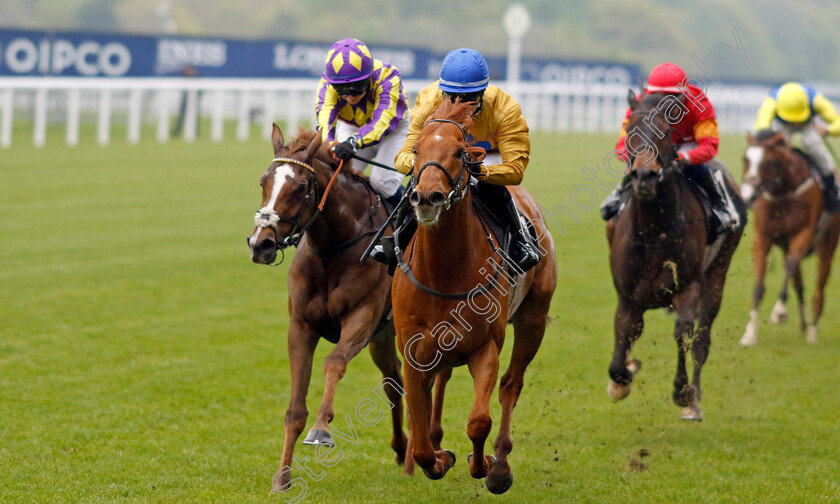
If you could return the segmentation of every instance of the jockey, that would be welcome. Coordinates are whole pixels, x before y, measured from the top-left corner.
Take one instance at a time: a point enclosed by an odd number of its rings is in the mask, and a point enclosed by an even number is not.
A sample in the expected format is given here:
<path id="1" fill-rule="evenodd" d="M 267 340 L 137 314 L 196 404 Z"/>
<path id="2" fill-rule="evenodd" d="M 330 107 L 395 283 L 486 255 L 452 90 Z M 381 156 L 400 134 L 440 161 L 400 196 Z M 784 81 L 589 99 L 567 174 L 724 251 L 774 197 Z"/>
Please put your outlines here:
<path id="1" fill-rule="evenodd" d="M 712 210 L 720 224 L 716 232 L 723 232 L 733 228 L 738 221 L 737 212 L 726 203 L 726 199 L 706 163 L 710 161 L 717 155 L 719 142 L 718 129 L 714 108 L 701 88 L 688 84 L 686 73 L 676 64 L 665 62 L 655 67 L 651 72 L 645 86 L 645 94 L 663 93 L 676 95 L 683 94 L 681 101 L 686 112 L 676 124 L 672 124 L 672 143 L 678 150 L 677 164 L 682 168 L 683 174 L 703 188 L 712 200 Z M 601 214 L 604 220 L 609 220 L 617 214 L 620 208 L 621 195 L 626 184 L 622 181 L 601 205 Z M 625 146 L 626 128 L 632 111 L 628 108 L 615 150 L 619 158 L 629 162 Z"/>
<path id="2" fill-rule="evenodd" d="M 507 93 L 495 86 L 489 85 L 489 70 L 485 59 L 478 51 L 463 48 L 450 51 L 446 56 L 441 67 L 438 81 L 420 91 L 411 114 L 411 122 L 407 138 L 396 159 L 396 168 L 405 174 L 412 170 L 415 158 L 414 145 L 428 117 L 442 104 L 444 99 L 477 103 L 469 133 L 474 141 L 473 145 L 482 147 L 488 152 L 480 167 L 481 175 L 477 176 L 477 195 L 507 227 L 512 237 L 510 257 L 525 272 L 539 262 L 540 256 L 529 243 L 527 226 L 521 220 L 506 185 L 518 185 L 522 180 L 529 158 L 530 149 L 529 128 L 517 102 Z"/>
<path id="3" fill-rule="evenodd" d="M 829 196 L 826 202 L 826 208 L 830 210 L 840 209 L 840 202 L 838 202 L 838 188 L 835 176 L 836 168 L 834 159 L 821 137 L 825 135 L 840 135 L 840 117 L 828 99 L 811 87 L 799 83 L 791 82 L 772 90 L 761 105 L 754 126 L 755 130 L 769 129 L 782 132 L 789 143 L 793 135 L 800 134 L 803 149 L 817 165 Z M 824 127 L 815 122 L 817 115 L 828 125 Z"/>
<path id="4" fill-rule="evenodd" d="M 367 159 L 375 158 L 386 165 L 392 164 L 408 132 L 409 117 L 407 100 L 398 70 L 389 64 L 373 58 L 368 48 L 359 40 L 347 38 L 333 44 L 327 54 L 326 67 L 319 84 L 316 112 L 318 127 L 324 142 L 332 142 L 332 150 L 336 160 L 348 161 L 356 154 Z M 396 206 L 403 194 L 402 173 L 372 166 L 370 179 L 371 185 L 391 206 Z M 363 171 L 366 167 L 357 161 L 355 167 L 357 171 Z"/>

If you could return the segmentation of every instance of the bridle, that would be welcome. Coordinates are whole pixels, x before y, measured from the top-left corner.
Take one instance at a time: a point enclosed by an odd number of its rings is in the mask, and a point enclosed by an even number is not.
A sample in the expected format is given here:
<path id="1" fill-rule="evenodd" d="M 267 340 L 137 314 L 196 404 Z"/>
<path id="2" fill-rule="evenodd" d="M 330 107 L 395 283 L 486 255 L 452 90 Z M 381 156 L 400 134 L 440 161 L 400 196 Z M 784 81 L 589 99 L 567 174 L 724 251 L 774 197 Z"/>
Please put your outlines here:
<path id="1" fill-rule="evenodd" d="M 445 210 L 458 203 L 465 197 L 470 185 L 469 175 L 481 175 L 480 168 L 482 162 L 474 159 L 467 149 L 468 141 L 466 132 L 461 124 L 447 119 L 430 119 L 425 125 L 434 122 L 450 123 L 457 126 L 462 135 L 465 144 L 460 153 L 461 165 L 458 175 L 455 179 L 450 175 L 443 165 L 435 161 L 429 161 L 423 164 L 419 170 L 413 173 L 409 186 L 412 191 L 419 181 L 420 176 L 430 165 L 443 172 L 449 182 L 451 190 L 442 206 Z M 469 292 L 455 293 L 446 293 L 435 290 L 419 282 L 414 275 L 410 265 L 403 257 L 403 252 L 399 247 L 399 236 L 400 228 L 394 230 L 395 253 L 398 265 L 412 284 L 420 291 L 444 299 L 467 299 L 478 294 L 489 292 L 498 281 L 502 268 L 500 264 L 493 262 L 494 274 L 487 284 L 477 286 Z M 487 241 L 493 250 L 498 250 L 493 241 L 492 235 L 481 221 Z"/>
<path id="2" fill-rule="evenodd" d="M 304 211 L 310 208 L 308 202 L 315 202 L 315 197 L 319 189 L 314 167 L 304 162 L 289 157 L 278 157 L 273 159 L 271 163 L 291 163 L 305 168 L 311 175 L 307 181 L 307 190 L 304 201 L 296 215 L 292 218 L 281 216 L 271 207 L 262 207 L 255 216 L 255 223 L 259 231 L 267 227 L 273 230 L 277 249 L 282 252 L 287 248 L 298 245 L 304 234 L 319 216 L 320 210 L 316 208 L 309 220 L 301 227 L 301 219 Z M 292 225 L 292 230 L 289 235 L 281 238 L 279 233 L 278 226 L 281 221 Z M 282 258 L 278 263 L 282 262 Z"/>
<path id="3" fill-rule="evenodd" d="M 454 205 L 458 203 L 464 198 L 469 187 L 469 176 L 465 176 L 465 173 L 474 176 L 481 174 L 480 169 L 475 168 L 481 165 L 481 161 L 474 160 L 466 147 L 469 143 L 467 138 L 467 134 L 462 125 L 454 121 L 446 119 L 430 119 L 426 124 L 437 122 L 453 124 L 458 128 L 462 135 L 465 144 L 463 148 L 460 152 L 461 166 L 456 179 L 451 175 L 442 164 L 436 161 L 429 161 L 423 164 L 420 169 L 412 174 L 411 186 L 416 187 L 420 177 L 427 168 L 431 166 L 436 168 L 442 172 L 446 177 L 450 185 L 451 189 L 442 206 L 444 210 L 448 210 Z"/>

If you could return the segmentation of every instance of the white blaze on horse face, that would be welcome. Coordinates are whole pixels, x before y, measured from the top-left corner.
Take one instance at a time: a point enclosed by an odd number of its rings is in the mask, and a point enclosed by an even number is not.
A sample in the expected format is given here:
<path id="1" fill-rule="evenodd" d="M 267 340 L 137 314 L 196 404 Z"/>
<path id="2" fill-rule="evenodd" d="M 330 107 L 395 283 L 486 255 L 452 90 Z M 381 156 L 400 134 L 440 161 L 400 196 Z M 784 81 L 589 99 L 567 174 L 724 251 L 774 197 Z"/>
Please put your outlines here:
<path id="1" fill-rule="evenodd" d="M 265 205 L 269 208 L 273 209 L 276 203 L 277 198 L 283 186 L 290 180 L 294 178 L 294 171 L 290 164 L 284 164 L 277 167 L 274 174 L 274 183 L 272 189 L 272 193 L 270 201 Z"/>
<path id="2" fill-rule="evenodd" d="M 272 187 L 272 194 L 270 200 L 266 205 L 267 208 L 273 209 L 279 194 L 284 184 L 294 178 L 294 171 L 290 164 L 284 164 L 277 167 L 274 174 L 274 183 Z M 262 229 L 257 228 L 253 234 L 249 238 L 249 243 L 252 250 L 256 247 L 256 241 Z"/>
<path id="3" fill-rule="evenodd" d="M 746 176 L 749 179 L 757 179 L 759 172 L 759 167 L 764 155 L 764 149 L 759 146 L 751 146 L 747 148 L 745 155 L 749 163 L 749 167 Z"/>

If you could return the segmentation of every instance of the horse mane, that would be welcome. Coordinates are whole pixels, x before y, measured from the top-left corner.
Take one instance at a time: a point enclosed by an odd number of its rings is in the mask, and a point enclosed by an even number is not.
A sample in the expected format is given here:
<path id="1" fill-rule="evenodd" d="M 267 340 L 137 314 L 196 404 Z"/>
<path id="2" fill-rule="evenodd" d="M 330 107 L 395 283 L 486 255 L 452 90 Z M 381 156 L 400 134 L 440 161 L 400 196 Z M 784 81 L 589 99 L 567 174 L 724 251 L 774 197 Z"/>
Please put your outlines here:
<path id="1" fill-rule="evenodd" d="M 460 125 L 467 132 L 472 124 L 472 116 L 476 106 L 475 102 L 461 102 L 460 99 L 453 102 L 445 98 L 443 102 L 427 120 L 424 126 L 429 124 L 431 120 L 435 119 L 452 121 Z M 418 137 L 418 141 L 426 136 L 431 135 L 425 126 Z"/>
<path id="2" fill-rule="evenodd" d="M 301 126 L 299 128 L 298 135 L 290 141 L 287 147 L 291 153 L 294 153 L 302 151 L 306 149 L 318 133 L 317 131 L 308 129 Z"/>

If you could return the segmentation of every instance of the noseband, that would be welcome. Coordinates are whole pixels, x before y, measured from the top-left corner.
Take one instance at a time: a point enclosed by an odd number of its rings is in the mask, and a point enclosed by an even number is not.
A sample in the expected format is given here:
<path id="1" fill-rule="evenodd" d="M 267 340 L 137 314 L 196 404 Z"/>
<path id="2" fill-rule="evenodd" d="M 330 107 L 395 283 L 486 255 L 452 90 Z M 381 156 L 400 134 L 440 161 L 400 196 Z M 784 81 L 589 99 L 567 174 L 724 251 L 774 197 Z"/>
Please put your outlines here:
<path id="1" fill-rule="evenodd" d="M 481 161 L 475 161 L 465 147 L 469 144 L 466 133 L 461 124 L 451 120 L 443 119 L 431 119 L 426 124 L 434 122 L 449 123 L 455 125 L 461 133 L 466 146 L 460 151 L 461 161 L 461 166 L 457 178 L 453 178 L 443 165 L 435 161 L 429 161 L 423 164 L 419 171 L 412 175 L 411 186 L 416 187 L 420 177 L 425 170 L 430 166 L 437 168 L 445 175 L 450 185 L 451 190 L 448 195 L 443 205 L 443 210 L 449 210 L 450 207 L 460 202 L 464 197 L 469 187 L 469 176 L 464 184 L 464 173 L 474 176 L 481 174 L 480 169 Z"/>
<path id="2" fill-rule="evenodd" d="M 312 175 L 307 182 L 307 190 L 303 203 L 294 218 L 280 216 L 272 207 L 262 207 L 255 216 L 255 223 L 258 229 L 271 228 L 274 232 L 277 249 L 282 251 L 288 247 L 297 246 L 306 230 L 313 224 L 320 212 L 315 211 L 310 219 L 302 226 L 300 225 L 302 214 L 309 207 L 308 203 L 315 200 L 315 196 L 319 188 L 314 169 L 311 165 L 292 158 L 280 157 L 272 159 L 272 163 L 290 163 L 306 168 Z M 281 238 L 278 229 L 279 222 L 286 222 L 292 225 L 292 230 L 288 236 Z"/>

